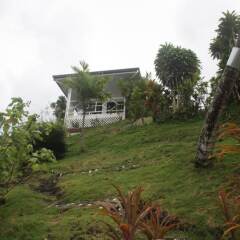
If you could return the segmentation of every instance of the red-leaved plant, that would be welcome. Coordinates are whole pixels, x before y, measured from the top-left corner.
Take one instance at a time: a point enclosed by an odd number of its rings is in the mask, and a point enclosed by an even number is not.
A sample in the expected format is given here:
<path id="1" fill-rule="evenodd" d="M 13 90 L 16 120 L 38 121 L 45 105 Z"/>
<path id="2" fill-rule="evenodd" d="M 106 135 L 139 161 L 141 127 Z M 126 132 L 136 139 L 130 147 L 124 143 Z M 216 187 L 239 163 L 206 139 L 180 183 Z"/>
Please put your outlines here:
<path id="1" fill-rule="evenodd" d="M 151 207 L 147 206 L 143 206 L 142 210 L 139 212 L 139 207 L 141 203 L 141 194 L 143 190 L 141 187 L 137 187 L 137 188 L 130 192 L 125 196 L 122 192 L 120 188 L 116 186 L 114 186 L 118 193 L 118 204 L 115 202 L 102 202 L 98 203 L 103 207 L 103 214 L 110 217 L 117 225 L 122 235 L 122 239 L 127 240 L 133 240 L 137 231 L 139 228 L 144 218 L 150 211 Z M 107 224 L 108 228 L 112 230 L 110 233 L 110 237 L 113 239 L 121 239 L 117 233 L 109 224 Z"/>
<path id="2" fill-rule="evenodd" d="M 109 217 L 116 223 L 118 228 L 114 228 L 111 224 L 105 223 L 108 229 L 108 236 L 115 240 L 134 240 L 136 236 L 137 232 L 144 234 L 149 240 L 159 239 L 164 237 L 169 231 L 173 229 L 178 225 L 179 221 L 175 217 L 169 216 L 167 212 L 162 210 L 159 205 L 154 206 L 150 204 L 145 203 L 141 198 L 141 194 L 143 191 L 143 187 L 138 187 L 124 195 L 122 191 L 118 186 L 114 186 L 118 193 L 117 201 L 113 201 L 99 202 L 98 204 L 103 207 L 102 214 Z"/>
<path id="3" fill-rule="evenodd" d="M 225 230 L 223 236 L 224 237 L 227 235 L 231 235 L 231 238 L 234 240 L 240 239 L 238 238 L 237 237 L 237 231 L 240 230 L 240 196 L 232 196 L 230 192 L 228 193 L 224 191 L 220 191 L 219 194 L 219 199 L 222 206 L 223 213 L 225 218 L 225 222 L 224 227 L 225 225 Z M 240 235 L 238 235 L 238 237 L 240 237 Z"/>
<path id="4" fill-rule="evenodd" d="M 141 228 L 143 233 L 147 236 L 148 240 L 157 239 L 163 239 L 167 233 L 171 230 L 175 229 L 179 224 L 179 220 L 175 217 L 170 215 L 165 211 L 159 205 L 155 205 L 157 206 L 152 207 L 151 211 L 142 223 Z"/>
<path id="5" fill-rule="evenodd" d="M 240 153 L 240 128 L 237 124 L 233 123 L 226 123 L 221 126 L 220 126 L 217 138 L 220 141 L 224 140 L 229 138 L 235 140 L 235 142 L 230 144 L 218 144 L 217 146 L 216 157 L 221 158 L 225 156 L 225 154 L 234 153 Z"/>

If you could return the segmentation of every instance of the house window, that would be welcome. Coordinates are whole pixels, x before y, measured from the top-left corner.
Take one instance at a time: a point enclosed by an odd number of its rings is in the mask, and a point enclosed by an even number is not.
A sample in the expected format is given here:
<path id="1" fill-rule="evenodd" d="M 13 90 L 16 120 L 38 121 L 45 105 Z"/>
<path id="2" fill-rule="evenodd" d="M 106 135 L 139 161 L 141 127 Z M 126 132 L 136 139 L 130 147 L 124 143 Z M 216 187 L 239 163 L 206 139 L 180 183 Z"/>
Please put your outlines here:
<path id="1" fill-rule="evenodd" d="M 110 101 L 111 102 L 107 102 L 107 113 L 115 113 L 116 111 L 116 102 Z"/>
<path id="2" fill-rule="evenodd" d="M 122 112 L 123 112 L 124 108 L 124 102 L 122 101 L 118 101 L 117 104 L 117 111 Z"/>
<path id="3" fill-rule="evenodd" d="M 107 103 L 107 113 L 116 113 L 123 112 L 124 110 L 124 102 L 122 101 L 115 101 L 117 102 L 113 101 L 111 101 Z"/>
<path id="4" fill-rule="evenodd" d="M 90 102 L 92 103 L 89 103 L 86 109 L 87 114 L 88 113 L 91 113 L 95 111 L 95 102 Z"/>
<path id="5" fill-rule="evenodd" d="M 96 102 L 95 109 L 96 112 L 98 113 L 102 113 L 102 103 L 100 102 Z"/>
<path id="6" fill-rule="evenodd" d="M 87 111 L 88 114 L 101 114 L 102 112 L 102 103 L 100 102 L 92 102 L 88 104 Z"/>

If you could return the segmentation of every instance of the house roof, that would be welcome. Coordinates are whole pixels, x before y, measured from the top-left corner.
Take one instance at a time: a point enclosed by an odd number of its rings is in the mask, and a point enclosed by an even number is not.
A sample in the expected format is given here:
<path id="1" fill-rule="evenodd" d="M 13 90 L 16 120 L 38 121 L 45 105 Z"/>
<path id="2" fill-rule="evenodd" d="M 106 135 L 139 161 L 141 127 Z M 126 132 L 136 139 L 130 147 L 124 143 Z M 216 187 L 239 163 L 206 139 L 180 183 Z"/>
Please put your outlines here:
<path id="1" fill-rule="evenodd" d="M 121 97 L 121 92 L 117 84 L 118 80 L 122 79 L 126 79 L 130 77 L 131 76 L 138 74 L 140 75 L 140 69 L 138 68 L 127 68 L 123 69 L 116 69 L 112 70 L 96 71 L 91 72 L 89 73 L 94 75 L 98 75 L 105 76 L 103 75 L 110 76 L 111 76 L 111 80 L 107 83 L 106 90 L 110 92 L 111 93 L 113 97 Z M 68 90 L 67 88 L 62 82 L 65 78 L 69 77 L 73 77 L 77 75 L 74 73 L 72 74 L 67 74 L 57 75 L 53 75 L 53 78 L 54 80 L 58 85 L 64 94 L 66 97 L 67 95 Z M 74 96 L 74 89 L 73 92 L 73 101 L 75 97 Z"/>

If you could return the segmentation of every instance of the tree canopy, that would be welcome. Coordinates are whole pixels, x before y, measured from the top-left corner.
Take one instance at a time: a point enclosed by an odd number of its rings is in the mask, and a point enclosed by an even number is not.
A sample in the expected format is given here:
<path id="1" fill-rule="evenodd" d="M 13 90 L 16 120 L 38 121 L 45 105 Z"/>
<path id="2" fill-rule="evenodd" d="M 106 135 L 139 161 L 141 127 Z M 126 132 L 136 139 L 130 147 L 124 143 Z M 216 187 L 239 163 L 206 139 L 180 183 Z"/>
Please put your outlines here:
<path id="1" fill-rule="evenodd" d="M 218 61 L 219 71 L 221 72 L 223 71 L 225 67 L 232 48 L 235 44 L 237 37 L 238 34 L 240 30 L 240 15 L 238 14 L 234 11 L 231 12 L 227 11 L 228 12 L 223 12 L 223 16 L 219 19 L 219 23 L 218 27 L 215 31 L 218 35 L 214 38 L 213 38 L 210 44 L 210 52 L 213 59 L 217 59 L 219 62 Z"/>
<path id="2" fill-rule="evenodd" d="M 72 77 L 66 79 L 65 82 L 66 85 L 71 88 L 76 92 L 76 96 L 83 112 L 84 114 L 90 101 L 90 100 L 95 99 L 103 100 L 108 94 L 105 90 L 105 85 L 107 81 L 107 78 L 98 75 L 94 75 L 90 74 L 88 64 L 81 60 L 80 64 L 80 68 L 75 66 L 72 67 L 72 68 L 76 74 Z"/>
<path id="3" fill-rule="evenodd" d="M 164 86 L 169 88 L 171 90 L 175 90 L 182 84 L 187 81 L 196 81 L 196 74 L 200 74 L 200 62 L 197 57 L 197 56 L 192 50 L 183 48 L 178 46 L 176 47 L 171 44 L 167 43 L 159 48 L 155 61 L 154 61 L 156 73 L 158 77 Z"/>

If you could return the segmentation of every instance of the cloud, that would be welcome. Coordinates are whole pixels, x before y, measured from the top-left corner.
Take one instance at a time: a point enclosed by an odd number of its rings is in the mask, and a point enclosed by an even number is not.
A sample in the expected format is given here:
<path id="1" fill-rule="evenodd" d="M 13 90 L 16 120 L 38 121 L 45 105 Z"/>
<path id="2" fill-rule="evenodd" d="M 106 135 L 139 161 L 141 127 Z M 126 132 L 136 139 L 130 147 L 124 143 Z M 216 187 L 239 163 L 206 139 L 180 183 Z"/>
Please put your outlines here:
<path id="1" fill-rule="evenodd" d="M 151 0 L 124 0 L 120 1 L 110 0 L 91 0 L 87 1 L 79 0 L 44 0 L 40 1 L 24 0 L 1 0 L 0 5 L 0 26 L 1 30 L 0 49 L 0 110 L 4 108 L 9 101 L 10 97 L 20 96 L 27 100 L 31 100 L 31 110 L 39 112 L 62 93 L 52 79 L 51 75 L 71 72 L 70 65 L 77 65 L 79 60 L 85 59 L 90 65 L 91 70 L 100 70 L 139 66 L 143 73 L 147 71 L 154 71 L 153 62 L 160 44 L 168 42 L 190 48 L 196 52 L 202 63 L 203 73 L 208 80 L 216 71 L 216 64 L 209 55 L 208 50 L 210 40 L 214 35 L 221 12 L 227 9 L 238 9 L 238 2 L 234 0 L 230 1 L 218 0 L 209 1 L 171 0 L 167 1 Z"/>

